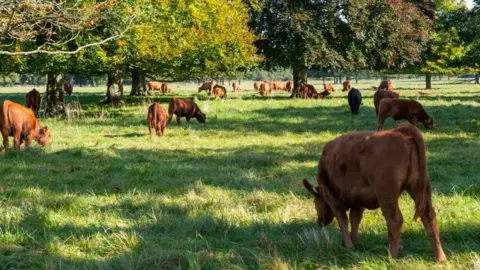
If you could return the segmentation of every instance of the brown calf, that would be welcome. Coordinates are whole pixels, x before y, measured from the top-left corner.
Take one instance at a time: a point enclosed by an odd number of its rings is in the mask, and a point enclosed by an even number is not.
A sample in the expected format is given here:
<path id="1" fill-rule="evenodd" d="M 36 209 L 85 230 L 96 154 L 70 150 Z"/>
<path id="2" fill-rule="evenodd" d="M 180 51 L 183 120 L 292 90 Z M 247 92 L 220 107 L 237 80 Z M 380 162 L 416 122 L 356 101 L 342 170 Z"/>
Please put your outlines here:
<path id="1" fill-rule="evenodd" d="M 260 85 L 260 89 L 259 92 L 261 96 L 268 96 L 271 92 L 271 88 L 270 84 L 265 82 Z"/>
<path id="2" fill-rule="evenodd" d="M 205 91 L 210 95 L 212 94 L 214 83 L 213 81 L 207 81 L 209 82 L 204 82 L 198 89 L 198 93 L 202 92 L 200 91 Z"/>
<path id="3" fill-rule="evenodd" d="M 261 83 L 259 82 L 254 82 L 254 89 L 255 91 L 259 91 L 260 89 Z"/>
<path id="4" fill-rule="evenodd" d="M 330 92 L 335 92 L 335 90 L 332 84 L 324 84 L 323 87 L 324 85 L 324 90 Z"/>
<path id="5" fill-rule="evenodd" d="M 343 87 L 342 92 L 347 92 L 352 88 L 351 81 L 348 80 L 343 82 Z"/>
<path id="6" fill-rule="evenodd" d="M 238 82 L 233 82 L 232 87 L 234 92 L 241 92 L 240 85 Z"/>
<path id="7" fill-rule="evenodd" d="M 286 85 L 286 91 L 291 93 L 294 89 L 294 82 L 292 81 L 288 81 Z"/>
<path id="8" fill-rule="evenodd" d="M 167 113 L 163 106 L 162 106 L 158 103 L 155 103 L 151 104 L 148 110 L 147 120 L 150 136 L 152 135 L 152 128 L 155 128 L 157 137 L 158 136 L 162 136 L 164 135 L 168 117 Z"/>
<path id="9" fill-rule="evenodd" d="M 191 100 L 187 99 L 176 98 L 172 98 L 171 102 L 169 104 L 169 117 L 168 122 L 171 122 L 173 115 L 176 115 L 177 124 L 180 124 L 180 117 L 186 117 L 188 123 L 191 118 L 195 118 L 201 123 L 206 123 L 206 114 L 202 113 L 197 104 Z"/>
<path id="10" fill-rule="evenodd" d="M 220 85 L 216 85 L 213 87 L 213 91 L 212 93 L 216 98 L 225 99 L 227 96 L 227 91 L 225 87 Z"/>
<path id="11" fill-rule="evenodd" d="M 395 92 L 388 91 L 382 90 L 377 90 L 374 95 L 373 99 L 375 108 L 376 115 L 378 116 L 378 107 L 381 101 L 382 100 L 388 98 L 394 99 L 398 99 L 400 95 Z"/>
<path id="12" fill-rule="evenodd" d="M 9 147 L 9 136 L 13 136 L 14 140 L 15 148 L 19 149 L 24 140 L 28 147 L 33 139 L 34 140 L 41 145 L 45 146 L 49 145 L 51 136 L 47 126 L 41 127 L 32 110 L 21 105 L 7 100 L 6 99 L 0 107 L 0 129 L 3 139 L 3 145 L 5 150 L 8 151 Z"/>
<path id="13" fill-rule="evenodd" d="M 314 195 L 318 223 L 328 225 L 336 217 L 343 236 L 343 245 L 350 250 L 354 248 L 353 241 L 357 241 L 358 233 L 358 228 L 365 209 L 376 209 L 380 207 L 387 223 L 389 250 L 392 257 L 397 257 L 399 253 L 401 233 L 403 218 L 398 203 L 402 191 L 406 190 L 415 202 L 415 218 L 420 217 L 433 245 L 436 261 L 445 261 L 446 257 L 441 246 L 435 211 L 432 206 L 431 195 L 431 183 L 427 169 L 424 141 L 420 132 L 417 128 L 409 124 L 404 124 L 394 129 L 380 132 L 360 131 L 348 133 L 329 142 L 324 146 L 318 166 L 317 177 L 318 187 L 314 188 L 306 179 L 303 183 L 306 189 Z M 349 210 L 351 232 L 349 235 L 347 211 Z"/>
<path id="14" fill-rule="evenodd" d="M 384 82 L 383 80 L 377 89 L 378 90 L 382 90 L 393 91 L 394 87 L 393 86 L 393 82 L 392 84 L 391 80 L 384 80 Z"/>
<path id="15" fill-rule="evenodd" d="M 41 97 L 40 93 L 35 89 L 34 89 L 27 93 L 26 98 L 26 107 L 31 109 L 35 114 L 37 117 L 40 109 Z"/>
<path id="16" fill-rule="evenodd" d="M 378 120 L 376 129 L 377 131 L 382 130 L 384 122 L 386 118 L 391 117 L 396 121 L 398 120 L 405 119 L 409 121 L 412 125 L 417 126 L 419 120 L 427 129 L 431 129 L 434 127 L 433 120 L 426 112 L 423 107 L 419 102 L 413 100 L 401 99 L 383 99 L 379 105 Z"/>

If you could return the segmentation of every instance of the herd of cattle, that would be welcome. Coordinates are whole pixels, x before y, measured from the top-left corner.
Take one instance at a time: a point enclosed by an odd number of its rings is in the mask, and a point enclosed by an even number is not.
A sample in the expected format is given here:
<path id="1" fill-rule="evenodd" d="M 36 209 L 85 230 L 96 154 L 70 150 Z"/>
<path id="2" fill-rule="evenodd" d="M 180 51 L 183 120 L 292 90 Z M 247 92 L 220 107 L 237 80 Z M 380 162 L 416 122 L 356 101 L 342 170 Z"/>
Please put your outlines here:
<path id="1" fill-rule="evenodd" d="M 358 229 L 364 210 L 381 208 L 387 223 L 389 250 L 392 257 L 397 257 L 400 249 L 400 237 L 403 218 L 398 205 L 398 198 L 405 189 L 415 201 L 415 218 L 420 217 L 433 245 L 436 261 L 445 261 L 446 257 L 441 246 L 435 211 L 432 206 L 431 195 L 431 183 L 426 165 L 425 144 L 420 131 L 416 126 L 419 121 L 427 128 L 433 128 L 433 120 L 425 111 L 422 105 L 415 100 L 399 99 L 399 93 L 394 91 L 392 81 L 383 81 L 376 89 L 373 99 L 378 120 L 376 131 L 360 131 L 348 133 L 329 142 L 324 146 L 317 170 L 317 187 L 313 187 L 307 180 L 303 181 L 304 186 L 314 197 L 318 223 L 328 225 L 336 217 L 343 236 L 343 244 L 346 248 L 353 249 L 353 243 L 358 237 Z M 50 144 L 50 133 L 48 127 L 42 127 L 36 117 L 40 103 L 40 94 L 33 89 L 26 97 L 26 107 L 7 100 L 0 106 L 0 128 L 3 138 L 4 149 L 9 150 L 9 136 L 13 136 L 15 147 L 19 149 L 24 140 L 27 146 L 35 139 L 42 147 Z M 206 116 L 193 100 L 180 98 L 172 98 L 167 111 L 158 103 L 153 103 L 148 110 L 147 120 L 150 136 L 154 128 L 157 136 L 163 136 L 168 122 L 175 116 L 178 125 L 182 116 L 188 121 L 193 117 L 202 123 L 206 123 Z M 292 92 L 294 88 L 293 82 L 255 82 L 254 87 L 263 97 L 274 91 L 283 91 Z M 362 99 L 361 91 L 352 87 L 350 80 L 343 83 L 343 91 L 348 91 L 348 100 L 352 114 L 358 114 Z M 334 89 L 332 85 L 324 84 L 324 92 L 318 93 L 312 85 L 302 84 L 299 88 L 301 99 L 326 98 Z M 207 91 L 210 95 L 224 99 L 227 95 L 226 88 L 211 82 L 204 82 L 197 91 Z M 384 121 L 388 116 L 396 120 L 407 119 L 412 124 L 404 124 L 392 130 L 381 131 Z M 166 93 L 171 91 L 167 84 L 151 82 L 148 88 Z M 242 91 L 236 81 L 232 86 L 234 92 Z M 351 227 L 350 234 L 348 227 L 349 221 Z"/>

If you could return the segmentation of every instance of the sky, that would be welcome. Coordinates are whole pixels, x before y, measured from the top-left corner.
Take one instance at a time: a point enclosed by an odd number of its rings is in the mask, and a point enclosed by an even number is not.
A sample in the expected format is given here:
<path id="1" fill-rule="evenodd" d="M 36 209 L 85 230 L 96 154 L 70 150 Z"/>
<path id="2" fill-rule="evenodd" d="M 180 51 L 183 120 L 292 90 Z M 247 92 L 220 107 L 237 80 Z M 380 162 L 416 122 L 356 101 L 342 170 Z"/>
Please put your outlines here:
<path id="1" fill-rule="evenodd" d="M 467 6 L 470 8 L 474 7 L 473 6 L 473 0 L 466 0 Z"/>

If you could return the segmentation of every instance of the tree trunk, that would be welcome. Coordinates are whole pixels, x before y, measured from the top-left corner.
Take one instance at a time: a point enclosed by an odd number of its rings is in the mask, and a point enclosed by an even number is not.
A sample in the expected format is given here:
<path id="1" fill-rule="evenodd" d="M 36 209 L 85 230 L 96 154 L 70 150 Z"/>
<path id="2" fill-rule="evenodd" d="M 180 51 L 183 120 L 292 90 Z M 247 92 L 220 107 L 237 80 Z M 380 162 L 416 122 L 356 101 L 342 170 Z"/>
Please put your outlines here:
<path id="1" fill-rule="evenodd" d="M 432 75 L 428 73 L 427 75 L 426 73 L 426 89 L 432 89 Z"/>
<path id="2" fill-rule="evenodd" d="M 475 84 L 479 84 L 480 82 L 480 73 L 476 73 L 475 76 Z"/>
<path id="3" fill-rule="evenodd" d="M 132 96 L 137 95 L 135 96 L 145 95 L 146 91 L 146 88 L 145 77 L 143 73 L 140 69 L 136 68 L 135 68 L 131 70 L 132 82 L 132 86 L 130 94 L 130 96 Z"/>
<path id="4" fill-rule="evenodd" d="M 294 89 L 292 93 L 291 98 L 299 98 L 300 96 L 299 89 L 300 91 L 300 85 L 302 84 L 306 84 L 307 82 L 307 74 L 308 68 L 305 66 L 295 66 L 297 67 L 293 67 L 293 75 L 294 85 Z"/>
<path id="5" fill-rule="evenodd" d="M 68 114 L 68 111 L 64 103 L 64 75 L 57 75 L 53 73 L 48 73 L 47 76 L 46 100 L 45 116 L 50 117 L 56 116 L 61 113 Z"/>
<path id="6" fill-rule="evenodd" d="M 118 103 L 122 101 L 123 97 L 123 76 L 124 74 L 123 69 L 118 69 L 118 70 L 111 72 L 108 73 L 107 85 L 106 102 L 107 103 Z"/>

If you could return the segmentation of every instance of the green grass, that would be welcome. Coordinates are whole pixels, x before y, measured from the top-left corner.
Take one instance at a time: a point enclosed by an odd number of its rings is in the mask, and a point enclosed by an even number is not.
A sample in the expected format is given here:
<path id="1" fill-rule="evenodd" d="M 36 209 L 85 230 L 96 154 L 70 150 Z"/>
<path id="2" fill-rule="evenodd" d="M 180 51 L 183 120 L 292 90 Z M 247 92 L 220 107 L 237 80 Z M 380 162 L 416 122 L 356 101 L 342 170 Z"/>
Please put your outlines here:
<path id="1" fill-rule="evenodd" d="M 103 95 L 103 88 L 77 88 L 71 100 L 80 100 L 86 117 L 79 119 L 40 119 L 52 129 L 52 145 L 44 149 L 35 144 L 29 149 L 0 154 L 0 269 L 167 269 L 175 268 L 192 269 L 288 269 L 345 268 L 385 269 L 480 268 L 480 86 L 443 81 L 435 83 L 434 96 L 418 97 L 416 93 L 423 86 L 421 81 L 395 82 L 404 97 L 418 99 L 434 118 L 436 129 L 427 131 L 422 127 L 426 141 L 429 170 L 434 190 L 433 203 L 437 211 L 443 246 L 448 257 L 446 265 L 433 262 L 432 248 L 421 223 L 413 222 L 413 204 L 409 196 L 402 196 L 400 204 L 405 220 L 402 233 L 404 249 L 399 260 L 388 257 L 386 225 L 380 211 L 367 211 L 360 227 L 360 237 L 354 251 L 346 251 L 341 244 L 341 236 L 336 222 L 324 228 L 318 227 L 312 198 L 303 188 L 301 180 L 306 177 L 313 183 L 322 147 L 329 140 L 352 130 L 374 130 L 376 122 L 372 99 L 373 91 L 363 90 L 364 104 L 358 117 L 350 116 L 345 93 L 337 92 L 326 100 L 290 100 L 285 93 L 269 98 L 261 98 L 245 90 L 242 97 L 229 93 L 229 99 L 222 101 L 206 99 L 205 93 L 199 96 L 199 105 L 207 114 L 207 123 L 202 125 L 196 122 L 169 125 L 163 138 L 149 137 L 146 122 L 146 111 L 151 100 L 159 101 L 167 108 L 171 96 L 195 96 L 194 85 L 177 85 L 173 95 L 127 99 L 127 106 L 122 108 L 97 105 Z M 7 98 L 23 103 L 26 88 L 0 89 L 0 101 Z M 361 87 L 366 88 L 379 82 L 362 82 Z M 391 128 L 396 125 L 390 118 L 384 128 Z"/>

